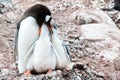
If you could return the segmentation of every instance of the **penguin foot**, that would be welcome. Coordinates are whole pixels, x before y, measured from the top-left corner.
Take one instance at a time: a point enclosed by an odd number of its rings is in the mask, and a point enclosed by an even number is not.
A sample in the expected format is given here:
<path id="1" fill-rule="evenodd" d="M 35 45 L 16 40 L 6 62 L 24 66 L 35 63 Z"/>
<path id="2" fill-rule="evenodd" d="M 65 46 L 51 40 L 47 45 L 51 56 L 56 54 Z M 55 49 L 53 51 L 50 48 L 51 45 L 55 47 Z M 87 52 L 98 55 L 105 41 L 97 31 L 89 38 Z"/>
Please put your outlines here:
<path id="1" fill-rule="evenodd" d="M 52 73 L 52 69 L 48 69 L 47 75 L 48 74 Z"/>
<path id="2" fill-rule="evenodd" d="M 28 70 L 22 74 L 25 76 L 27 76 L 31 75 L 31 70 Z"/>

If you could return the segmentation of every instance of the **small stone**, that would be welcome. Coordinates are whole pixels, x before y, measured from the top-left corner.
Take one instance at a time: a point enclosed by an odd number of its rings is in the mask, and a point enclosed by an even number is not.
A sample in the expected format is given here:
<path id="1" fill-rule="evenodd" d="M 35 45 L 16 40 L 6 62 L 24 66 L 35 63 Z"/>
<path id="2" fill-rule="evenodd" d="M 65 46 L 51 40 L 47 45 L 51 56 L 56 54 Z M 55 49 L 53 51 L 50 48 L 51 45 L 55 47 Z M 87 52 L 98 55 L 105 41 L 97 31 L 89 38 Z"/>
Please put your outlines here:
<path id="1" fill-rule="evenodd" d="M 120 71 L 120 59 L 115 59 L 117 60 L 114 60 L 115 69 Z"/>
<path id="2" fill-rule="evenodd" d="M 75 76 L 74 75 L 73 80 L 82 80 L 80 76 Z"/>
<path id="3" fill-rule="evenodd" d="M 80 70 L 84 70 L 84 65 L 82 64 L 76 64 L 76 68 Z"/>
<path id="4" fill-rule="evenodd" d="M 98 72 L 97 75 L 100 77 L 104 77 L 106 75 L 102 72 Z"/>
<path id="5" fill-rule="evenodd" d="M 1 73 L 2 71 L 2 75 L 6 75 L 9 74 L 9 70 L 7 69 L 2 69 Z"/>

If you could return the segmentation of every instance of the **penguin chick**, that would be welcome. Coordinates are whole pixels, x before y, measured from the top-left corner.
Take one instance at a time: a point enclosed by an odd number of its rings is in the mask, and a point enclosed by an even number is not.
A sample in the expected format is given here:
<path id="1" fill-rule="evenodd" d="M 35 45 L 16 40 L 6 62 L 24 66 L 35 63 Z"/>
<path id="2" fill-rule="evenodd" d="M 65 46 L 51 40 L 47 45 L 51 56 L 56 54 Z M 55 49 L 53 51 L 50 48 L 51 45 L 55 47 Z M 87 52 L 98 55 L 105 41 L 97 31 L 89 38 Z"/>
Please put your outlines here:
<path id="1" fill-rule="evenodd" d="M 27 61 L 28 58 L 31 54 L 34 48 L 34 47 L 37 43 L 37 41 L 35 41 L 29 49 L 27 53 L 26 52 L 26 57 L 25 61 Z M 45 19 L 47 19 L 44 21 L 48 22 L 50 20 L 51 16 L 47 15 Z M 52 26 L 51 25 L 49 26 L 48 27 L 50 34 L 52 34 Z M 53 45 L 51 44 L 54 50 L 56 51 Z M 38 30 L 40 30 L 39 33 L 40 31 L 39 35 L 41 33 L 41 29 Z M 57 51 L 56 54 L 57 56 Z M 45 24 L 45 23 L 44 22 L 44 24 Z M 46 26 L 47 26 L 47 25 L 46 24 Z"/>
<path id="2" fill-rule="evenodd" d="M 34 50 L 31 56 L 30 55 L 30 59 L 29 59 L 26 67 L 27 71 L 25 72 L 33 71 L 33 70 L 37 72 L 38 73 L 48 72 L 46 71 L 50 70 L 50 71 L 55 69 L 56 63 L 56 56 L 53 48 L 50 41 L 50 33 L 48 28 L 46 24 L 43 23 L 42 27 L 41 28 L 41 32 L 40 36 L 35 45 Z"/>
<path id="3" fill-rule="evenodd" d="M 57 58 L 56 69 L 61 69 L 66 68 L 68 70 L 72 69 L 72 68 L 74 64 L 72 64 L 70 55 L 68 50 L 66 46 L 59 38 L 58 33 L 57 35 L 57 30 L 55 26 L 52 27 L 53 34 L 51 35 L 52 37 L 51 41 L 57 52 L 59 56 L 59 58 Z M 59 60 L 60 60 L 60 61 L 59 62 Z"/>

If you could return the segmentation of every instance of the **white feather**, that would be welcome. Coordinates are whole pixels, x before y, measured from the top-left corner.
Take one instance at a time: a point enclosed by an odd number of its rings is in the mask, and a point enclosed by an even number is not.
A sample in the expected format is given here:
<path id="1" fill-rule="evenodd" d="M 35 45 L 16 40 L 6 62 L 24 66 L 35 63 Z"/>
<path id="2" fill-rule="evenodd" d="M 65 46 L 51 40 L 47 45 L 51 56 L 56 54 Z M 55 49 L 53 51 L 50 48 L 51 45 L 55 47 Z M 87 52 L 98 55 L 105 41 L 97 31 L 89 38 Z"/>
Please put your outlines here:
<path id="1" fill-rule="evenodd" d="M 51 41 L 57 52 L 59 56 L 60 57 L 56 60 L 58 60 L 57 63 L 57 67 L 58 69 L 63 68 L 64 68 L 68 67 L 71 63 L 70 56 L 68 54 L 64 44 L 59 38 L 58 33 L 57 35 L 57 31 L 53 26 L 52 30 L 53 32 L 52 36 L 52 40 Z M 58 62 L 61 62 L 61 66 L 60 63 Z M 64 45 L 64 46 L 63 47 L 63 45 Z M 60 60 L 61 61 L 59 61 L 59 60 Z"/>
<path id="2" fill-rule="evenodd" d="M 46 15 L 45 20 L 47 22 L 50 20 L 51 16 L 50 15 Z"/>
<path id="3" fill-rule="evenodd" d="M 27 63 L 27 62 L 32 54 L 35 46 L 37 44 L 38 40 L 37 41 L 36 40 L 27 52 L 23 60 L 24 60 L 24 63 L 26 63 L 25 66 Z"/>
<path id="4" fill-rule="evenodd" d="M 56 58 L 53 48 L 51 46 L 50 38 L 49 31 L 47 25 L 43 24 L 41 28 L 41 34 L 36 44 L 35 45 L 33 53 L 31 56 L 31 57 L 27 65 L 27 69 L 33 70 L 33 69 L 38 72 L 40 73 L 48 70 L 49 69 L 55 69 L 56 63 Z"/>
<path id="5" fill-rule="evenodd" d="M 58 58 L 59 64 L 61 67 L 61 62 L 60 57 L 56 49 L 52 43 L 51 44 L 53 48 L 57 58 Z"/>
<path id="6" fill-rule="evenodd" d="M 26 54 L 30 47 L 34 42 L 35 41 L 38 39 L 38 33 L 39 27 L 36 22 L 36 20 L 32 17 L 28 17 L 26 18 L 22 21 L 21 22 L 19 31 L 18 36 L 18 46 L 17 44 L 18 48 L 18 65 L 19 73 L 23 73 L 26 69 L 25 66 L 26 68 L 26 63 L 24 62 L 24 58 Z"/>

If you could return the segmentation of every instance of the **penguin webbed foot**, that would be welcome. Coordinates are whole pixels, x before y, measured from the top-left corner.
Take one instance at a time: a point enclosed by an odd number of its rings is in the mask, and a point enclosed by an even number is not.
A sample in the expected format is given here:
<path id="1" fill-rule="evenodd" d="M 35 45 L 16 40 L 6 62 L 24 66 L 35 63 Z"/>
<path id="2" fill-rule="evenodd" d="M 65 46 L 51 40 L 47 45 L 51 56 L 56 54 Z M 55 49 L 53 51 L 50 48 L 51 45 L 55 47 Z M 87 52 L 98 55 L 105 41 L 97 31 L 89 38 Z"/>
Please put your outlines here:
<path id="1" fill-rule="evenodd" d="M 51 74 L 52 73 L 52 69 L 48 69 L 48 70 L 47 74 Z"/>
<path id="2" fill-rule="evenodd" d="M 26 70 L 23 74 L 24 76 L 28 76 L 31 75 L 31 70 Z"/>

